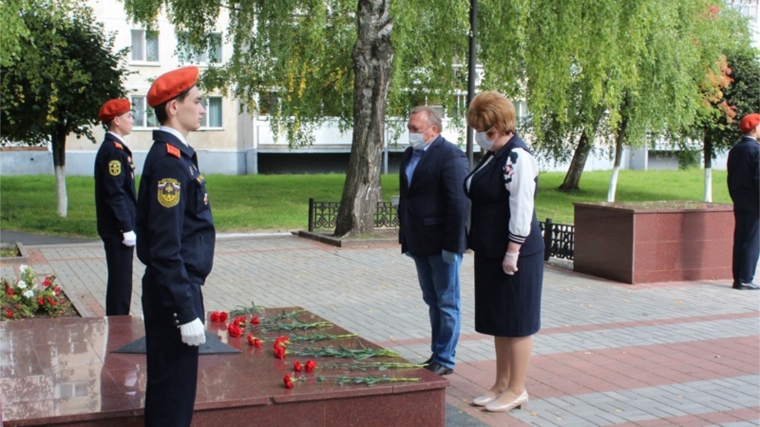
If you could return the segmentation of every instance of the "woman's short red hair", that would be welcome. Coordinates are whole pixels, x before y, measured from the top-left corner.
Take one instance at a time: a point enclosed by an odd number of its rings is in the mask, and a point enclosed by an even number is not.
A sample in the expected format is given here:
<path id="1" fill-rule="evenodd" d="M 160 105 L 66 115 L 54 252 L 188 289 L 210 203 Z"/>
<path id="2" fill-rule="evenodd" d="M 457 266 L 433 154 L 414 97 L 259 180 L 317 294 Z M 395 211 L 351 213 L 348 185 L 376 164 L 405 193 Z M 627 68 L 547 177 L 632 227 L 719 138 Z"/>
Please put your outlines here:
<path id="1" fill-rule="evenodd" d="M 516 125 L 516 111 L 514 105 L 506 97 L 495 91 L 485 91 L 477 95 L 472 101 L 469 106 L 467 114 L 467 121 L 469 126 L 482 131 L 487 131 L 493 127 L 505 135 L 514 133 Z"/>

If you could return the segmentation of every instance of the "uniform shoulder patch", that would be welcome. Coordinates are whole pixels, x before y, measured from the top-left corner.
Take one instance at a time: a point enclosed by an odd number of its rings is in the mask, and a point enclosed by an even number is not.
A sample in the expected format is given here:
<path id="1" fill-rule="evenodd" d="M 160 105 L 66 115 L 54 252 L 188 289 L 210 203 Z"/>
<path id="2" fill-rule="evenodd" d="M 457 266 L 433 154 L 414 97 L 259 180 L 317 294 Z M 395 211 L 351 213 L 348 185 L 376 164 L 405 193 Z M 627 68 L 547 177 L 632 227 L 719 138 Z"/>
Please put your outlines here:
<path id="1" fill-rule="evenodd" d="M 178 158 L 180 158 L 181 157 L 180 150 L 176 147 L 168 143 L 166 143 L 167 153 Z"/>
<path id="2" fill-rule="evenodd" d="M 176 206 L 180 202 L 181 186 L 177 180 L 170 178 L 166 178 L 158 181 L 158 190 L 157 194 L 159 205 L 169 208 Z"/>
<path id="3" fill-rule="evenodd" d="M 118 149 L 122 149 L 123 151 L 123 145 L 121 143 L 114 141 L 114 146 Z"/>
<path id="4" fill-rule="evenodd" d="M 118 160 L 111 160 L 108 164 L 109 171 L 110 175 L 115 176 L 119 176 L 121 173 L 121 162 Z"/>

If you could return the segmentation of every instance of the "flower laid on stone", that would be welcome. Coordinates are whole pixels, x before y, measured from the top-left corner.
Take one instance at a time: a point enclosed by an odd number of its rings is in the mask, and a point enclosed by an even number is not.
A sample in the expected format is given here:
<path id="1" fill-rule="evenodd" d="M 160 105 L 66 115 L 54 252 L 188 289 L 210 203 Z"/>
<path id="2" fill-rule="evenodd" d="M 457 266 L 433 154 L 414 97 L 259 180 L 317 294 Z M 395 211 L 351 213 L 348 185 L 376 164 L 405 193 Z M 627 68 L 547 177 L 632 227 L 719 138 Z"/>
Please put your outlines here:
<path id="1" fill-rule="evenodd" d="M 253 325 L 259 325 L 260 323 L 259 318 L 255 316 L 251 318 L 250 324 Z"/>
<path id="2" fill-rule="evenodd" d="M 401 357 L 397 352 L 380 348 L 378 349 L 366 347 L 360 344 L 362 348 L 356 349 L 349 349 L 342 346 L 337 348 L 331 347 L 306 347 L 299 349 L 289 349 L 279 358 L 283 358 L 285 354 L 291 354 L 297 356 L 328 357 L 345 358 L 349 358 L 357 360 L 361 360 L 374 357 Z M 276 353 L 274 357 L 278 357 Z"/>
<path id="3" fill-rule="evenodd" d="M 373 376 L 371 375 L 363 377 L 354 377 L 342 375 L 335 377 L 338 385 L 342 386 L 346 384 L 365 384 L 369 386 L 379 383 L 386 382 L 417 382 L 421 381 L 421 378 L 400 378 L 388 377 L 384 375 L 379 377 Z M 329 377 L 321 376 L 316 377 L 318 383 L 322 383 Z"/>
<path id="4" fill-rule="evenodd" d="M 33 269 L 26 265 L 20 265 L 19 270 L 19 279 L 11 281 L 3 278 L 0 282 L 0 305 L 2 312 L 0 319 L 5 320 L 33 317 L 39 314 L 55 317 L 63 314 L 68 305 L 59 286 L 54 285 L 55 276 L 45 277 L 40 286 L 36 282 L 37 276 Z"/>
<path id="5" fill-rule="evenodd" d="M 237 316 L 249 314 L 253 314 L 266 309 L 266 307 L 262 306 L 258 306 L 251 300 L 251 305 L 247 307 L 241 306 L 236 306 L 230 313 L 231 316 Z"/>
<path id="6" fill-rule="evenodd" d="M 425 364 L 404 363 L 396 362 L 360 362 L 356 361 L 352 363 L 334 363 L 336 364 L 322 366 L 323 369 L 350 370 L 350 371 L 359 370 L 364 371 L 374 369 L 381 371 L 389 369 L 402 369 L 425 368 Z"/>
<path id="7" fill-rule="evenodd" d="M 286 388 L 291 389 L 293 388 L 293 384 L 292 379 L 289 374 L 287 374 L 283 377 L 283 381 Z"/>
<path id="8" fill-rule="evenodd" d="M 246 327 L 247 321 L 245 316 L 237 316 L 232 322 L 232 323 L 237 325 L 242 328 Z"/>
<path id="9" fill-rule="evenodd" d="M 297 323 L 270 322 L 266 322 L 260 326 L 262 331 L 289 331 L 302 330 L 334 326 L 331 322 L 323 321 L 307 323 L 308 322 L 302 322 L 295 319 L 293 320 Z"/>
<path id="10" fill-rule="evenodd" d="M 226 312 L 222 311 L 220 312 L 212 312 L 210 316 L 210 321 L 213 322 L 226 322 L 228 315 Z"/>
<path id="11" fill-rule="evenodd" d="M 233 322 L 228 325 L 228 333 L 230 337 L 235 338 L 242 336 L 243 332 L 243 330 L 237 324 Z"/>
<path id="12" fill-rule="evenodd" d="M 312 372 L 317 368 L 317 364 L 312 360 L 311 359 L 307 361 L 305 365 L 305 370 L 307 373 L 311 373 Z"/>
<path id="13" fill-rule="evenodd" d="M 313 342 L 325 340 L 334 340 L 358 337 L 358 334 L 325 334 L 313 333 L 306 335 L 297 335 L 295 334 L 290 336 L 290 341 L 295 343 L 300 342 Z"/>
<path id="14" fill-rule="evenodd" d="M 298 361 L 294 361 L 293 369 L 297 372 L 301 372 L 303 369 L 303 368 L 302 364 Z"/>
<path id="15" fill-rule="evenodd" d="M 250 334 L 247 335 L 247 340 L 250 345 L 256 347 L 256 348 L 260 348 L 262 345 L 262 344 L 259 338 L 257 338 Z"/>

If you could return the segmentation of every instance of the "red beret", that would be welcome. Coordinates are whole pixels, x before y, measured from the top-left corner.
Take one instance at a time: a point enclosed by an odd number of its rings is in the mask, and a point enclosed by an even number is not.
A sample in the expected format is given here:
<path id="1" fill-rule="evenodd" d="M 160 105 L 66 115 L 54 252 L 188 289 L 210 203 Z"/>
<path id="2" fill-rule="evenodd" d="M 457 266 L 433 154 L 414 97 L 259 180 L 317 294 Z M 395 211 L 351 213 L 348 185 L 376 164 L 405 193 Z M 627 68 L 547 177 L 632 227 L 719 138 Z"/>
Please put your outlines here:
<path id="1" fill-rule="evenodd" d="M 183 92 L 193 87 L 197 80 L 199 73 L 199 69 L 194 66 L 190 66 L 177 69 L 164 74 L 158 77 L 153 83 L 147 95 L 147 102 L 150 107 L 155 107 L 173 99 Z"/>
<path id="2" fill-rule="evenodd" d="M 131 107 L 130 101 L 126 99 L 113 99 L 106 102 L 100 109 L 98 113 L 98 119 L 102 122 L 106 123 L 112 120 L 116 117 L 130 111 Z"/>
<path id="3" fill-rule="evenodd" d="M 749 114 L 743 117 L 739 124 L 739 128 L 742 133 L 748 133 L 752 131 L 760 122 L 760 114 L 756 113 L 752 113 L 754 114 Z"/>

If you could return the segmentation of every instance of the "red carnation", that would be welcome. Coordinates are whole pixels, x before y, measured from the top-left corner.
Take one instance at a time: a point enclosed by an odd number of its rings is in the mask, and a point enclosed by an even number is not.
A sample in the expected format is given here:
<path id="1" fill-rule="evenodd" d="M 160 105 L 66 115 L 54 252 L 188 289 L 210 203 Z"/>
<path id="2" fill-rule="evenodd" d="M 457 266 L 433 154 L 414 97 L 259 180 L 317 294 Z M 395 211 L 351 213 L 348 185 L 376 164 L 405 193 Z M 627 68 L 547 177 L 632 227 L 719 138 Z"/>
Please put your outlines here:
<path id="1" fill-rule="evenodd" d="M 307 373 L 311 373 L 317 367 L 316 363 L 312 360 L 308 360 L 305 365 L 305 370 Z"/>
<path id="2" fill-rule="evenodd" d="M 293 388 L 293 384 L 290 375 L 286 374 L 283 378 L 283 381 L 286 388 L 291 389 Z"/>
<path id="3" fill-rule="evenodd" d="M 242 336 L 243 332 L 241 328 L 236 324 L 235 323 L 231 323 L 228 327 L 228 333 L 230 337 L 236 338 Z"/>
<path id="4" fill-rule="evenodd" d="M 6 293 L 10 296 L 16 295 L 15 294 L 13 290 L 9 285 L 6 290 Z"/>
<path id="5" fill-rule="evenodd" d="M 246 323 L 246 317 L 244 316 L 239 316 L 233 320 L 233 323 L 236 324 L 241 327 L 245 327 Z"/>
<path id="6" fill-rule="evenodd" d="M 10 319 L 11 318 L 13 318 L 13 311 L 6 307 L 5 310 L 6 317 Z"/>
<path id="7" fill-rule="evenodd" d="M 259 318 L 257 317 L 253 317 L 250 322 L 253 325 L 259 325 L 260 323 Z"/>
<path id="8" fill-rule="evenodd" d="M 39 297 L 38 300 L 37 299 L 39 305 L 44 305 L 44 301 L 42 297 Z"/>
<path id="9" fill-rule="evenodd" d="M 294 361 L 293 367 L 294 371 L 299 372 L 301 372 L 303 368 L 302 364 L 298 361 Z"/>
<path id="10" fill-rule="evenodd" d="M 289 336 L 278 336 L 273 344 L 275 348 L 281 346 L 281 345 L 284 346 L 288 344 L 289 342 Z"/>
<path id="11" fill-rule="evenodd" d="M 276 346 L 274 349 L 274 354 L 275 358 L 282 359 L 284 359 L 286 354 L 286 350 L 284 347 L 280 346 Z"/>
<path id="12" fill-rule="evenodd" d="M 51 284 L 50 277 L 46 277 L 42 283 L 42 286 L 45 287 L 49 287 Z"/>
<path id="13" fill-rule="evenodd" d="M 57 302 L 52 298 L 51 297 L 47 297 L 47 300 L 49 304 L 53 306 L 57 306 Z"/>
<path id="14" fill-rule="evenodd" d="M 249 344 L 250 345 L 259 348 L 261 347 L 261 341 L 257 338 L 253 336 L 250 334 L 247 335 L 247 340 Z"/>
<path id="15" fill-rule="evenodd" d="M 219 312 L 212 312 L 210 316 L 210 321 L 213 322 L 219 322 Z"/>

